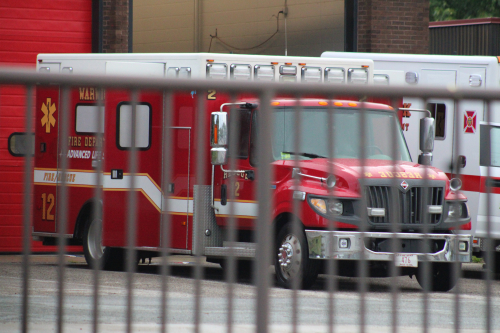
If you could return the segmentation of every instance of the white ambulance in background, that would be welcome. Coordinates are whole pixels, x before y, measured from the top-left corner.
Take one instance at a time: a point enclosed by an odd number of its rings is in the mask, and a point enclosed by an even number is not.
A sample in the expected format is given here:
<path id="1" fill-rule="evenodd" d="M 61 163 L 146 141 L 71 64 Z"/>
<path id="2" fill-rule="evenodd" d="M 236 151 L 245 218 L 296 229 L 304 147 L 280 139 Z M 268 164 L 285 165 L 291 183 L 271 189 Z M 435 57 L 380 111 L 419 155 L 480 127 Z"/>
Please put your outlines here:
<path id="1" fill-rule="evenodd" d="M 467 196 L 472 222 L 471 230 L 474 235 L 474 253 L 481 257 L 484 247 L 484 239 L 487 235 L 487 225 L 486 186 L 487 166 L 491 166 L 490 173 L 492 180 L 491 195 L 491 236 L 495 241 L 494 245 L 496 250 L 495 258 L 497 271 L 500 271 L 500 101 L 491 102 L 491 118 L 489 123 L 486 122 L 488 104 L 484 101 L 472 100 L 463 100 L 456 103 L 450 99 L 435 98 L 427 100 L 404 97 L 402 102 L 404 107 L 429 109 L 436 120 L 436 136 L 433 161 L 433 165 L 450 174 L 452 161 L 457 161 L 464 167 L 460 169 L 463 193 Z M 320 56 L 330 58 L 371 59 L 375 62 L 374 84 L 413 86 L 417 87 L 430 86 L 470 89 L 500 88 L 500 57 L 488 56 L 461 56 L 338 52 L 325 52 Z M 403 112 L 402 128 L 414 161 L 418 153 L 419 119 L 425 116 L 423 112 Z M 492 127 L 489 141 L 487 131 L 488 125 Z M 459 146 L 458 153 L 454 157 L 456 141 Z M 459 127 L 457 132 L 454 124 Z"/>

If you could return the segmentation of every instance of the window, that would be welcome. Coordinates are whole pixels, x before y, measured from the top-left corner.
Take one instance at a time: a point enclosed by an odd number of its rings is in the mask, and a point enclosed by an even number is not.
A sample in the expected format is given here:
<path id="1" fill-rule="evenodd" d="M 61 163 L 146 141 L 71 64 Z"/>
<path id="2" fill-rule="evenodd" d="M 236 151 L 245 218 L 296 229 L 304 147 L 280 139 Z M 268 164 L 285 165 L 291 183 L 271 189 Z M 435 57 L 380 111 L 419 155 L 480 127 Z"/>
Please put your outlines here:
<path id="1" fill-rule="evenodd" d="M 151 105 L 147 103 L 138 103 L 136 106 L 135 141 L 135 147 L 142 150 L 150 149 L 151 144 L 151 138 L 152 116 Z M 132 147 L 132 105 L 128 102 L 123 102 L 118 105 L 117 110 L 117 145 L 119 149 L 127 149 Z"/>
<path id="2" fill-rule="evenodd" d="M 9 136 L 8 141 L 8 149 L 10 154 L 17 157 L 25 156 L 30 149 L 32 154 L 34 154 L 35 138 L 33 132 L 31 135 L 31 149 L 27 146 L 29 145 L 28 139 L 30 139 L 24 132 L 14 132 Z"/>
<path id="3" fill-rule="evenodd" d="M 480 166 L 487 166 L 500 167 L 500 127 L 484 125 L 480 125 Z M 488 136 L 488 128 L 490 132 Z"/>
<path id="4" fill-rule="evenodd" d="M 245 159 L 248 158 L 249 142 L 250 127 L 251 119 L 251 109 L 236 109 L 232 112 L 239 112 L 238 124 L 230 123 L 229 130 L 229 138 L 231 138 L 231 131 L 235 130 L 237 131 L 236 140 L 236 154 L 234 157 L 241 159 Z M 232 145 L 235 143 L 229 142 L 228 153 L 231 154 Z M 231 114 L 229 120 L 231 122 Z M 229 155 L 230 158 L 234 156 Z"/>
<path id="5" fill-rule="evenodd" d="M 446 119 L 446 105 L 443 103 L 430 103 L 428 104 L 427 105 L 427 110 L 431 111 L 431 115 L 435 120 L 435 138 L 438 139 L 443 140 L 445 139 Z"/>
<path id="6" fill-rule="evenodd" d="M 104 107 L 101 107 L 101 113 L 99 110 L 100 107 L 97 105 L 81 104 L 76 106 L 75 124 L 76 132 L 79 133 L 104 133 Z M 99 114 L 100 116 L 100 129 L 98 129 L 98 123 L 97 125 Z"/>

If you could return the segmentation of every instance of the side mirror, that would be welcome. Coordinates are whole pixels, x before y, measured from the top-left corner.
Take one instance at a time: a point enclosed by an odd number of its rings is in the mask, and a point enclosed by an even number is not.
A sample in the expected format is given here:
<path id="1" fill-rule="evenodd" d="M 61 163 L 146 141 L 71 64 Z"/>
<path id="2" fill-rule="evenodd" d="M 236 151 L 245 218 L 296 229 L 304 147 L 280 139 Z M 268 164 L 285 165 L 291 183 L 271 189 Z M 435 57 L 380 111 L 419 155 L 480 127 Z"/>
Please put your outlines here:
<path id="1" fill-rule="evenodd" d="M 211 135 L 210 139 L 211 147 L 227 147 L 228 141 L 228 133 L 227 112 L 212 112 L 211 117 Z"/>
<path id="2" fill-rule="evenodd" d="M 221 147 L 211 148 L 211 161 L 212 165 L 225 165 L 227 162 L 227 149 Z"/>
<path id="3" fill-rule="evenodd" d="M 419 156 L 418 161 L 419 164 L 428 165 L 432 165 L 432 153 L 434 146 L 434 139 L 435 135 L 434 122 L 435 122 L 434 118 L 428 117 L 420 119 L 420 141 L 419 145 L 422 152 Z"/>
<path id="4" fill-rule="evenodd" d="M 214 165 L 222 165 L 226 164 L 227 160 L 228 129 L 227 122 L 227 112 L 212 112 L 211 117 L 211 126 L 210 143 L 212 148 L 211 151 L 211 163 Z"/>

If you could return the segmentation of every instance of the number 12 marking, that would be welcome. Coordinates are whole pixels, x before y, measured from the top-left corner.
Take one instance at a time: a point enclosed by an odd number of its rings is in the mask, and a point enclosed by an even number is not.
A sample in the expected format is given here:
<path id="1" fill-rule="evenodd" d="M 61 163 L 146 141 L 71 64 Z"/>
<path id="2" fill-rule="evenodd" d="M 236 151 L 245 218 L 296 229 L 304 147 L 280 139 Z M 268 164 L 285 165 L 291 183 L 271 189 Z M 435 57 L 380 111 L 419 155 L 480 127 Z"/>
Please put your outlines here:
<path id="1" fill-rule="evenodd" d="M 43 193 L 42 196 L 42 220 L 54 220 L 54 215 L 52 214 L 51 213 L 55 203 L 54 195 L 50 193 L 47 196 L 47 193 Z M 47 204 L 49 204 L 48 209 L 47 208 Z"/>

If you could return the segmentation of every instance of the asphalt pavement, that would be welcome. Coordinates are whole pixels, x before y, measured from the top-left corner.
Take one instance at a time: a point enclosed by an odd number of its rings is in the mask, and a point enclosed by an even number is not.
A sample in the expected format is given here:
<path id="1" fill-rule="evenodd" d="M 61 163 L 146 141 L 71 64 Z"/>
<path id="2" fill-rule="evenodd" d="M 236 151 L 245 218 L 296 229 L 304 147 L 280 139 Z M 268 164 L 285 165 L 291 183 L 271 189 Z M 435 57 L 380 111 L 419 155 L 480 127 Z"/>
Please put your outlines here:
<path id="1" fill-rule="evenodd" d="M 463 276 L 457 289 L 447 293 L 423 293 L 416 280 L 405 276 L 394 278 L 368 278 L 365 305 L 366 332 L 391 332 L 393 319 L 391 285 L 396 284 L 399 290 L 396 299 L 397 323 L 400 332 L 422 332 L 424 305 L 427 310 L 429 332 L 454 332 L 456 327 L 468 332 L 484 332 L 486 328 L 486 286 L 482 264 L 466 264 L 463 268 Z M 327 290 L 327 276 L 322 274 L 311 290 L 297 292 L 298 300 L 298 332 L 328 332 L 329 317 L 333 316 L 335 332 L 359 332 L 361 319 L 359 285 L 359 278 L 337 277 L 338 287 L 333 295 L 334 313 L 328 313 L 329 294 Z M 31 257 L 29 288 L 29 326 L 31 332 L 55 332 L 57 320 L 58 268 L 56 255 L 35 255 Z M 81 255 L 65 256 L 66 265 L 64 281 L 64 332 L 90 332 L 93 320 L 92 311 L 94 286 L 92 273 Z M 171 275 L 167 277 L 168 297 L 166 306 L 169 332 L 193 332 L 195 312 L 194 281 L 194 258 L 189 256 L 173 256 L 168 259 L 171 265 Z M 161 280 L 159 259 L 153 259 L 152 264 L 139 265 L 134 277 L 133 300 L 133 314 L 134 332 L 159 332 L 160 326 Z M 200 332 L 226 332 L 227 318 L 227 300 L 228 284 L 224 281 L 224 271 L 217 265 L 204 262 L 204 277 L 201 283 L 202 288 L 200 307 Z M 22 285 L 22 257 L 18 255 L 0 255 L 0 332 L 19 332 L 21 319 Z M 99 294 L 99 327 L 102 332 L 125 332 L 127 300 L 126 272 L 105 271 L 100 273 Z M 241 277 L 234 286 L 233 303 L 234 332 L 255 332 L 256 289 L 250 277 Z M 293 291 L 272 287 L 269 291 L 269 332 L 291 332 L 293 315 Z M 500 277 L 495 277 L 490 286 L 490 295 L 492 319 L 491 324 L 494 331 L 500 331 Z M 459 322 L 455 323 L 455 309 L 457 297 L 459 306 Z"/>

